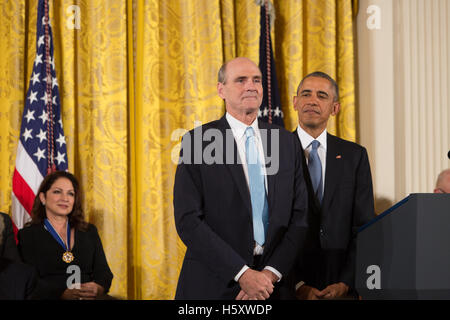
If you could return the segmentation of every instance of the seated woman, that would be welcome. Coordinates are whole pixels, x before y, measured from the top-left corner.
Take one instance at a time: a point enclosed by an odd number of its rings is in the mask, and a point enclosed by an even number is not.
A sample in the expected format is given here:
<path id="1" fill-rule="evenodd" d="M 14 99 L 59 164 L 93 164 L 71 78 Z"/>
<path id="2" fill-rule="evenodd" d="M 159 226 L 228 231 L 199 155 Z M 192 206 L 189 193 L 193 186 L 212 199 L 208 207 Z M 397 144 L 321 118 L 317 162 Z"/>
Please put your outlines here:
<path id="1" fill-rule="evenodd" d="M 49 174 L 45 177 L 40 186 L 32 208 L 32 221 L 19 231 L 19 251 L 24 262 L 34 266 L 39 278 L 31 299 L 93 299 L 102 298 L 110 288 L 113 276 L 107 262 L 99 235 L 95 226 L 84 221 L 84 217 L 81 206 L 81 196 L 78 182 L 72 174 L 64 171 L 58 171 Z"/>

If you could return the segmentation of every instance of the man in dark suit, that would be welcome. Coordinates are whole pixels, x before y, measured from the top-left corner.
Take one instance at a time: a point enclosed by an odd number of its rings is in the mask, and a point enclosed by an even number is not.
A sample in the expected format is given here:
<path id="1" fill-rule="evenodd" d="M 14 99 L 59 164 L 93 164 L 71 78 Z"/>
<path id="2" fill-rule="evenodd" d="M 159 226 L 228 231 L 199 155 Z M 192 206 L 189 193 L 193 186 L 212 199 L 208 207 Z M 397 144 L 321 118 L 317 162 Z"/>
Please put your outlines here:
<path id="1" fill-rule="evenodd" d="M 375 216 L 371 173 L 366 149 L 358 144 L 341 139 L 328 133 L 326 129 L 329 117 L 337 114 L 340 108 L 338 87 L 335 81 L 325 73 L 315 72 L 308 75 L 301 81 L 294 99 L 294 108 L 298 114 L 299 125 L 294 133 L 301 143 L 301 151 L 303 162 L 303 168 L 309 196 L 309 210 L 308 219 L 310 227 L 307 239 L 306 249 L 298 258 L 297 264 L 294 270 L 297 299 L 334 299 L 354 297 L 355 248 L 356 242 L 355 238 L 358 228 L 368 222 Z"/>
<path id="2" fill-rule="evenodd" d="M 13 231 L 12 222 L 8 215 L 0 212 L 0 300 L 20 300 L 29 298 L 35 286 L 36 276 L 33 268 L 21 262 L 20 256 L 16 245 Z"/>
<path id="3" fill-rule="evenodd" d="M 307 230 L 307 195 L 300 155 L 300 144 L 291 133 L 277 126 L 258 121 L 257 117 L 263 94 L 261 71 L 250 59 L 238 57 L 223 65 L 219 72 L 217 89 L 219 95 L 225 102 L 226 114 L 220 119 L 196 128 L 183 137 L 179 164 L 176 172 L 174 190 L 174 211 L 176 228 L 187 249 L 180 274 L 175 299 L 263 299 L 280 297 L 279 289 L 284 283 L 283 276 L 288 274 L 302 245 Z"/>

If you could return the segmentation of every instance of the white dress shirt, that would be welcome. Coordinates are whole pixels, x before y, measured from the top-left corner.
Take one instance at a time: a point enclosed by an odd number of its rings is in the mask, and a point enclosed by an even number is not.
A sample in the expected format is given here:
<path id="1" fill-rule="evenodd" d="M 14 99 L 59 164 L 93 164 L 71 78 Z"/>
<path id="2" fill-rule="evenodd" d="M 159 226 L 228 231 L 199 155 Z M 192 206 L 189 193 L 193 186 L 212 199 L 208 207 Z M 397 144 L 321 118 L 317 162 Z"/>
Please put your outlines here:
<path id="1" fill-rule="evenodd" d="M 259 129 L 258 124 L 257 117 L 251 125 L 247 125 L 233 117 L 227 111 L 226 118 L 231 128 L 237 147 L 239 155 L 243 168 L 245 177 L 248 185 L 249 184 L 248 171 L 248 167 L 246 161 L 246 137 L 245 132 L 248 126 L 253 128 L 255 135 L 255 139 L 258 151 L 258 158 L 261 164 L 266 164 L 265 163 L 265 159 L 263 146 Z M 255 242 L 254 255 L 263 255 L 264 248 Z M 242 274 L 249 268 L 246 264 L 236 276 L 234 279 L 237 283 Z M 278 271 L 272 267 L 267 266 L 263 269 L 268 269 L 278 276 L 280 281 L 282 276 Z M 262 165 L 263 169 L 265 178 L 265 184 L 266 196 L 268 191 L 266 170 L 265 165 Z"/>
<path id="2" fill-rule="evenodd" d="M 252 127 L 254 131 L 255 136 L 255 140 L 258 151 L 258 159 L 260 163 L 265 164 L 265 157 L 260 132 L 258 127 L 258 123 L 257 119 L 249 126 L 236 119 L 228 113 L 226 113 L 226 118 L 231 128 L 236 142 L 239 155 L 243 168 L 247 184 L 249 184 L 248 169 L 246 158 L 246 136 L 245 132 L 248 127 Z M 262 165 L 265 179 L 265 184 L 266 196 L 267 194 L 268 187 L 267 184 L 267 178 L 265 165 Z"/>
<path id="3" fill-rule="evenodd" d="M 298 124 L 297 133 L 301 142 L 305 155 L 306 159 L 306 163 L 308 164 L 309 154 L 312 148 L 311 144 L 313 140 L 318 140 L 320 144 L 318 148 L 318 155 L 320 159 L 322 168 L 322 195 L 324 191 L 325 181 L 326 158 L 327 144 L 327 131 L 326 129 L 315 139 L 305 131 Z"/>

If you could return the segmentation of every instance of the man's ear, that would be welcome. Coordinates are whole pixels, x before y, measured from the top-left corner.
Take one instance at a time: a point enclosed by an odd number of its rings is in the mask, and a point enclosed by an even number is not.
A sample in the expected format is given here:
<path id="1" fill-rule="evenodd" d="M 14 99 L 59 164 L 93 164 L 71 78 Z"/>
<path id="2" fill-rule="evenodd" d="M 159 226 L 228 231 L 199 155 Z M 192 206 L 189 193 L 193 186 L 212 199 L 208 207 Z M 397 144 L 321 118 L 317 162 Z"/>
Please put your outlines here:
<path id="1" fill-rule="evenodd" d="M 341 106 L 339 102 L 334 102 L 333 105 L 333 109 L 331 115 L 335 116 L 336 115 L 339 113 L 340 109 Z"/>
<path id="2" fill-rule="evenodd" d="M 293 99 L 293 104 L 294 110 L 298 111 L 297 108 L 296 104 L 298 97 L 299 96 L 294 96 Z"/>
<path id="3" fill-rule="evenodd" d="M 217 85 L 217 90 L 218 94 L 224 101 L 225 97 L 224 99 L 224 92 L 223 94 L 224 88 L 224 84 L 220 82 L 218 82 Z"/>

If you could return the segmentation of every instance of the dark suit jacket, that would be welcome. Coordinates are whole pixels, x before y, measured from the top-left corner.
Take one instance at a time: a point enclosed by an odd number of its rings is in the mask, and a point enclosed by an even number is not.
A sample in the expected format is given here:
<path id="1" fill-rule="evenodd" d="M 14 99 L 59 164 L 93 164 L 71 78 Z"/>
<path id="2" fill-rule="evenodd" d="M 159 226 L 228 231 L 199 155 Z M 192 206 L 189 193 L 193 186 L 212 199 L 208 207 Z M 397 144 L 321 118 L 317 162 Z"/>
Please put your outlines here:
<path id="1" fill-rule="evenodd" d="M 6 258 L 0 257 L 0 300 L 19 300 L 30 299 L 36 285 L 37 276 L 33 268 L 23 263 L 10 260 Z"/>
<path id="2" fill-rule="evenodd" d="M 0 212 L 0 257 L 6 258 L 13 261 L 17 262 L 21 261 L 19 253 L 16 244 L 12 224 L 11 218 L 6 214 Z"/>
<path id="3" fill-rule="evenodd" d="M 9 216 L 3 213 L 0 213 L 0 300 L 16 300 L 29 299 L 35 286 L 36 276 L 33 269 L 21 262 L 20 256 L 16 244 L 13 231 L 12 222 Z"/>
<path id="4" fill-rule="evenodd" d="M 356 239 L 357 229 L 375 217 L 371 172 L 366 149 L 358 144 L 344 140 L 327 133 L 327 143 L 325 185 L 322 205 L 319 204 L 312 191 L 312 185 L 303 149 L 301 148 L 304 174 L 308 190 L 309 204 L 308 220 L 310 226 L 307 238 L 306 250 L 299 256 L 295 272 L 295 283 L 301 281 L 320 290 L 333 283 L 344 282 L 353 290 L 354 286 Z M 299 142 L 297 130 L 294 133 Z"/>
<path id="5" fill-rule="evenodd" d="M 240 291 L 239 284 L 235 282 L 234 278 L 244 265 L 252 266 L 254 245 L 250 196 L 242 165 L 236 162 L 238 157 L 237 147 L 230 127 L 224 115 L 220 120 L 211 122 L 193 130 L 183 137 L 180 159 L 184 159 L 177 167 L 174 189 L 174 206 L 175 222 L 178 233 L 187 249 L 177 285 L 176 299 L 234 299 Z M 289 132 L 280 127 L 259 121 L 259 129 L 268 132 L 268 142 L 263 146 L 267 157 L 279 155 L 279 169 L 276 174 L 267 176 L 268 190 L 269 222 L 264 251 L 259 264 L 254 268 L 260 270 L 266 266 L 270 266 L 276 269 L 283 275 L 287 275 L 291 269 L 304 238 L 307 227 L 307 192 L 303 177 L 299 143 Z M 225 163 L 234 162 L 229 164 L 194 162 L 195 142 L 201 141 L 208 128 L 210 134 L 217 134 L 223 137 L 223 148 L 215 148 L 215 156 Z M 197 156 L 208 149 L 209 141 L 198 142 Z M 271 138 L 276 138 L 279 133 L 279 141 L 271 142 Z M 193 141 L 195 136 L 200 137 L 189 146 L 189 141 Z M 229 149 L 225 148 L 228 141 Z"/>

